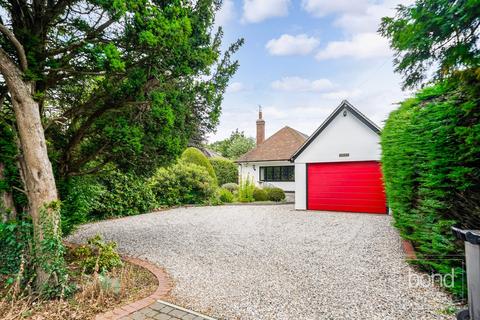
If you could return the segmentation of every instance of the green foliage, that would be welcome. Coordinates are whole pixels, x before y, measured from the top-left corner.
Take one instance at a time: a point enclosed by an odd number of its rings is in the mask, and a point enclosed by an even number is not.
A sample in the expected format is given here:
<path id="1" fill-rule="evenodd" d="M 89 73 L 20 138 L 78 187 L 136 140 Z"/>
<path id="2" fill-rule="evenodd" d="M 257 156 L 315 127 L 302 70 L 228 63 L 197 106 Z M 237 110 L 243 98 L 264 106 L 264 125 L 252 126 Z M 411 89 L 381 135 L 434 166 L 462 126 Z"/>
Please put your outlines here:
<path id="1" fill-rule="evenodd" d="M 215 172 L 219 185 L 223 185 L 227 183 L 238 183 L 238 167 L 235 163 L 230 160 L 221 158 L 211 158 L 209 160 Z"/>
<path id="2" fill-rule="evenodd" d="M 73 288 L 69 282 L 68 275 L 64 258 L 65 250 L 62 240 L 62 234 L 59 222 L 61 201 L 53 201 L 41 207 L 40 214 L 40 219 L 42 234 L 42 238 L 37 238 L 33 241 L 34 245 L 33 249 L 35 252 L 34 256 L 35 257 L 34 265 L 41 268 L 47 278 L 42 280 L 41 284 L 40 293 L 43 297 L 51 298 L 68 296 L 73 292 Z M 35 238 L 40 236 L 34 233 Z M 37 277 L 42 276 L 38 272 Z"/>
<path id="3" fill-rule="evenodd" d="M 210 175 L 206 172 L 205 168 L 196 164 L 179 161 L 178 163 L 168 167 L 158 169 L 150 182 L 151 187 L 159 204 L 169 206 L 187 204 L 199 204 L 208 203 L 215 195 L 216 183 Z"/>
<path id="4" fill-rule="evenodd" d="M 480 6 L 478 0 L 466 1 L 434 0 L 418 0 L 411 6 L 398 5 L 395 17 L 384 17 L 379 32 L 390 39 L 391 46 L 395 53 L 395 59 L 396 71 L 404 74 L 404 87 L 412 87 L 422 82 L 432 67 L 436 69 L 436 78 L 442 78 L 456 70 L 460 70 L 466 67 L 477 67 L 480 62 L 480 50 L 479 46 Z"/>
<path id="5" fill-rule="evenodd" d="M 234 196 L 230 190 L 223 188 L 219 188 L 217 192 L 218 194 L 219 200 L 223 203 L 229 203 L 233 202 L 234 198 Z"/>
<path id="6" fill-rule="evenodd" d="M 219 141 L 212 143 L 209 147 L 213 150 L 220 153 L 223 157 L 234 160 L 238 159 L 241 156 L 254 148 L 256 144 L 254 139 L 250 137 L 246 137 L 243 131 L 241 132 L 237 129 L 232 132 L 229 138 Z"/>
<path id="7" fill-rule="evenodd" d="M 268 197 L 267 191 L 263 189 L 259 188 L 255 188 L 253 195 L 254 200 L 257 201 L 265 201 L 269 200 Z"/>
<path id="8" fill-rule="evenodd" d="M 221 188 L 222 188 L 226 189 L 233 193 L 236 193 L 234 192 L 238 191 L 239 185 L 236 183 L 226 183 L 221 186 Z"/>
<path id="9" fill-rule="evenodd" d="M 122 266 L 122 261 L 116 249 L 117 245 L 114 241 L 105 242 L 100 235 L 97 235 L 87 240 L 87 244 L 78 247 L 73 250 L 73 254 L 78 260 L 82 268 L 88 273 L 98 272 L 102 273 L 110 271 L 114 268 Z"/>
<path id="10" fill-rule="evenodd" d="M 252 179 L 248 178 L 246 179 L 241 181 L 239 185 L 237 196 L 239 202 L 252 202 L 255 200 L 253 196 L 255 189 L 255 184 L 254 184 Z"/>
<path id="11" fill-rule="evenodd" d="M 10 277 L 7 280 L 7 284 L 11 284 L 15 278 L 13 277 L 20 272 L 21 257 L 23 257 L 24 263 L 30 263 L 30 247 L 32 246 L 33 232 L 33 227 L 31 223 L 24 221 L 12 221 L 5 223 L 0 223 L 0 275 L 5 275 Z M 28 280 L 32 277 L 31 273 L 23 277 Z M 26 271 L 32 271 L 27 266 Z"/>
<path id="12" fill-rule="evenodd" d="M 204 168 L 212 178 L 215 182 L 217 179 L 214 168 L 206 156 L 198 149 L 193 147 L 189 147 L 182 153 L 181 160 L 187 163 L 195 164 Z"/>
<path id="13" fill-rule="evenodd" d="M 59 188 L 62 196 L 62 227 L 65 233 L 67 234 L 73 231 L 76 225 L 90 221 L 108 217 L 113 217 L 135 215 L 149 212 L 157 207 L 157 203 L 155 195 L 150 187 L 147 179 L 132 173 L 123 173 L 118 170 L 112 168 L 112 171 L 106 171 L 96 176 L 85 176 L 73 177 L 66 180 L 59 184 Z"/>
<path id="14" fill-rule="evenodd" d="M 423 268 L 444 273 L 451 273 L 452 267 L 459 281 L 463 272 L 460 262 L 449 258 L 462 254 L 462 245 L 456 245 L 450 229 L 453 224 L 468 229 L 480 229 L 480 197 L 478 192 L 480 184 L 480 73 L 478 69 L 457 74 L 452 78 L 420 91 L 414 98 L 404 101 L 398 109 L 390 114 L 382 134 L 382 163 L 388 201 L 395 219 L 395 224 L 403 237 L 412 241 L 416 249 L 420 264 Z M 462 294 L 460 283 L 458 281 L 452 292 Z"/>
<path id="15" fill-rule="evenodd" d="M 267 192 L 268 198 L 268 200 L 272 201 L 279 202 L 285 199 L 285 193 L 281 188 L 275 187 L 270 187 L 263 189 Z"/>

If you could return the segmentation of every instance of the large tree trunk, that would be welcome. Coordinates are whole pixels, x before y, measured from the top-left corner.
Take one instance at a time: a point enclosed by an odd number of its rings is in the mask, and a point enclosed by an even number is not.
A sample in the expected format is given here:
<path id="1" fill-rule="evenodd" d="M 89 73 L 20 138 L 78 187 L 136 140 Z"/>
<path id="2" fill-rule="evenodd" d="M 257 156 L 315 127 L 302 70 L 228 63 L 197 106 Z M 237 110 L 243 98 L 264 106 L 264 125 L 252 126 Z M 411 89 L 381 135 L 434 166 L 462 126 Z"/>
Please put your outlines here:
<path id="1" fill-rule="evenodd" d="M 50 261 L 50 254 L 42 249 L 42 243 L 46 236 L 59 239 L 61 237 L 59 225 L 60 220 L 59 211 L 56 205 L 58 197 L 52 167 L 48 156 L 46 142 L 37 102 L 32 98 L 32 85 L 24 81 L 22 73 L 4 51 L 0 48 L 0 70 L 6 82 L 12 101 L 21 148 L 21 169 L 29 204 L 29 213 L 32 218 L 34 229 L 36 262 L 36 280 L 37 288 L 41 288 L 49 283 L 58 281 L 55 276 L 45 270 L 56 270 L 49 268 L 49 264 L 58 263 L 58 261 Z"/>
<path id="2" fill-rule="evenodd" d="M 12 219 L 15 219 L 16 215 L 16 211 L 13 199 L 12 193 L 8 191 L 1 192 L 0 190 L 0 218 L 2 222 L 5 222 Z M 0 180 L 3 180 L 5 178 L 4 174 L 5 166 L 3 163 L 0 163 Z"/>

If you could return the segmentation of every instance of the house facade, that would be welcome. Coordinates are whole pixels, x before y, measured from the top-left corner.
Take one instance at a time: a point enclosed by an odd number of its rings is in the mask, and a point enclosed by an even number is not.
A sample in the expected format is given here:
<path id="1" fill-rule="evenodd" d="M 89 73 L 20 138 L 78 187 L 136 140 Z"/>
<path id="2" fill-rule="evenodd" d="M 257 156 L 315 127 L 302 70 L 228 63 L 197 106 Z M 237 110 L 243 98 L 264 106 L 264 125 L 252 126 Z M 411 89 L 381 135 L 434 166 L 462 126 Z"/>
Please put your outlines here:
<path id="1" fill-rule="evenodd" d="M 261 109 L 256 123 L 257 130 L 256 139 L 257 146 L 254 149 L 240 157 L 237 161 L 239 168 L 239 175 L 242 180 L 251 179 L 257 186 L 273 186 L 278 187 L 287 192 L 295 192 L 295 169 L 294 165 L 290 160 L 294 153 L 307 140 L 307 135 L 287 126 L 281 129 L 265 140 L 265 121 L 263 117 Z"/>

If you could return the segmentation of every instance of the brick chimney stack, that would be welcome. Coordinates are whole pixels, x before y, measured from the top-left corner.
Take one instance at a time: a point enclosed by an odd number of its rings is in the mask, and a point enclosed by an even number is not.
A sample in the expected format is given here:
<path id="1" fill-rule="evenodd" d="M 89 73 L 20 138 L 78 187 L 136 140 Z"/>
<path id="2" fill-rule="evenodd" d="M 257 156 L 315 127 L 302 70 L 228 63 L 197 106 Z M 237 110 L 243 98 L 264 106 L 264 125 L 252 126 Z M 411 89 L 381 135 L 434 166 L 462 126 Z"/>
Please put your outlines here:
<path id="1" fill-rule="evenodd" d="M 265 122 L 262 117 L 262 110 L 260 105 L 259 107 L 259 114 L 258 118 L 256 122 L 256 142 L 257 146 L 262 143 L 265 139 Z"/>

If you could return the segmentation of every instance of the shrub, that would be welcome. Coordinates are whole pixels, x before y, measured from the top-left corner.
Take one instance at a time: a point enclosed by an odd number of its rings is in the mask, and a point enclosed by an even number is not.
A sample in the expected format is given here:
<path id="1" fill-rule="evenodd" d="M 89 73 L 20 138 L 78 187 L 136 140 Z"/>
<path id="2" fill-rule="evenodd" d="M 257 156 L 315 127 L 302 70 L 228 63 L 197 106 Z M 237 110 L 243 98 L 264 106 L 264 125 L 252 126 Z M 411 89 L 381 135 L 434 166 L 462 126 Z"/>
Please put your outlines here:
<path id="1" fill-rule="evenodd" d="M 185 163 L 195 164 L 204 168 L 212 178 L 215 183 L 217 182 L 217 179 L 214 168 L 208 159 L 201 151 L 196 148 L 192 147 L 189 147 L 183 152 L 181 157 L 182 161 L 187 162 Z"/>
<path id="2" fill-rule="evenodd" d="M 211 158 L 209 160 L 215 172 L 219 186 L 227 183 L 238 183 L 238 169 L 237 164 L 230 160 L 221 158 Z"/>
<path id="3" fill-rule="evenodd" d="M 285 193 L 281 188 L 275 187 L 269 187 L 271 188 L 266 188 L 264 189 L 266 192 L 268 196 L 268 200 L 272 201 L 279 202 L 285 199 Z"/>
<path id="4" fill-rule="evenodd" d="M 266 201 L 268 200 L 268 196 L 267 192 L 263 189 L 259 188 L 255 188 L 253 195 L 254 200 L 257 201 Z"/>
<path id="5" fill-rule="evenodd" d="M 233 202 L 234 198 L 233 194 L 227 189 L 223 188 L 219 188 L 218 191 L 219 200 L 224 203 L 229 203 Z"/>
<path id="6" fill-rule="evenodd" d="M 92 215 L 99 217 L 106 217 L 136 215 L 147 212 L 157 207 L 156 197 L 152 190 L 150 185 L 146 179 L 130 173 L 123 173 L 116 170 L 104 174 L 99 177 L 99 182 L 104 189 L 98 199 L 99 206 L 93 210 Z"/>
<path id="7" fill-rule="evenodd" d="M 255 189 L 255 185 L 251 179 L 248 178 L 246 179 L 240 183 L 238 190 L 238 201 L 243 202 L 253 202 L 254 200 L 253 194 Z"/>
<path id="8" fill-rule="evenodd" d="M 168 206 L 186 204 L 200 204 L 207 203 L 215 196 L 216 184 L 211 176 L 205 171 L 204 167 L 194 164 L 181 161 L 171 166 L 158 169 L 152 178 L 150 184 L 159 204 Z"/>
<path id="9" fill-rule="evenodd" d="M 79 261 L 80 265 L 87 273 L 100 272 L 104 272 L 112 270 L 113 268 L 122 266 L 122 261 L 116 249 L 117 245 L 114 241 L 104 242 L 100 235 L 97 235 L 87 240 L 87 245 L 80 246 L 73 250 L 73 254 Z"/>
<path id="10" fill-rule="evenodd" d="M 4 275 L 13 276 L 19 272 L 21 261 L 20 257 L 24 258 L 25 263 L 30 263 L 30 246 L 32 245 L 33 237 L 33 227 L 31 223 L 23 221 L 12 221 L 5 223 L 0 223 L 0 278 Z M 28 281 L 31 275 L 22 275 Z M 11 283 L 13 278 L 7 279 L 7 283 Z M 24 270 L 27 271 L 32 270 L 25 266 Z"/>
<path id="11" fill-rule="evenodd" d="M 480 229 L 479 189 L 480 185 L 480 104 L 480 78 L 472 72 L 464 72 L 457 76 L 420 91 L 414 98 L 404 101 L 398 110 L 391 112 L 381 136 L 382 152 L 382 165 L 388 201 L 395 220 L 395 225 L 399 230 L 402 237 L 411 240 L 417 251 L 417 263 L 427 270 L 442 273 L 451 273 L 453 267 L 458 281 L 452 291 L 457 294 L 462 294 L 461 282 L 462 276 L 461 262 L 448 257 L 462 255 L 462 245 L 455 242 L 450 229 L 453 224 L 466 229 Z"/>
<path id="12" fill-rule="evenodd" d="M 227 184 L 223 184 L 221 187 L 228 190 L 232 193 L 236 192 L 237 190 L 238 192 L 239 186 L 239 185 L 235 183 L 225 183 Z"/>

